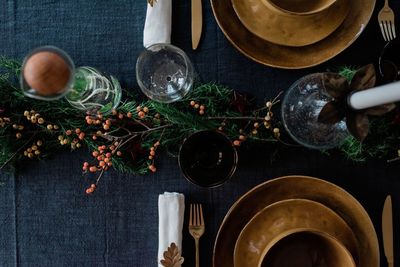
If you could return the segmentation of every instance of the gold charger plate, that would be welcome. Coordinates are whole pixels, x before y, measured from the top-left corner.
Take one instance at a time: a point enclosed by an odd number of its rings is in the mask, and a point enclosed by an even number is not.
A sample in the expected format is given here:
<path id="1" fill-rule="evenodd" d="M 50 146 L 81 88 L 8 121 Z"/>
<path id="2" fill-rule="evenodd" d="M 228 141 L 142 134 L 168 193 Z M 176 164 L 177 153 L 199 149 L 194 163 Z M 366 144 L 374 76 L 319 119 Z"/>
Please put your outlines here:
<path id="1" fill-rule="evenodd" d="M 335 211 L 338 215 L 342 217 L 352 230 L 357 240 L 360 267 L 376 267 L 380 265 L 378 239 L 372 222 L 368 214 L 359 202 L 352 196 L 340 187 L 326 181 L 315 178 L 304 176 L 287 176 L 268 181 L 257 186 L 245 194 L 235 202 L 228 212 L 223 221 L 218 232 L 214 246 L 213 261 L 213 267 L 234 267 L 234 249 L 238 236 L 247 223 L 260 211 L 267 206 L 282 200 L 299 198 L 312 200 L 320 203 Z"/>
<path id="2" fill-rule="evenodd" d="M 243 54 L 257 62 L 268 66 L 289 69 L 299 69 L 314 66 L 322 63 L 332 58 L 341 52 L 349 46 L 355 41 L 365 28 L 373 12 L 376 0 L 353 0 L 349 1 L 350 9 L 349 14 L 337 30 L 324 39 L 314 44 L 302 47 L 296 47 L 280 46 L 264 40 L 256 36 L 252 33 L 241 23 L 234 10 L 232 5 L 231 0 L 210 0 L 212 6 L 213 12 L 219 26 L 229 41 Z"/>
<path id="3" fill-rule="evenodd" d="M 349 12 L 350 6 L 347 2 L 353 0 L 339 0 L 329 8 L 321 12 L 315 14 L 300 16 L 284 14 L 280 14 L 262 2 L 266 0 L 232 0 L 233 7 L 238 17 L 244 26 L 251 32 L 257 36 L 267 41 L 277 44 L 291 46 L 306 46 L 317 42 L 325 38 L 338 28 L 344 20 Z"/>
<path id="4" fill-rule="evenodd" d="M 304 199 L 290 199 L 277 202 L 270 205 L 258 212 L 247 224 L 240 233 L 235 246 L 234 255 L 234 267 L 249 267 L 260 266 L 266 254 L 268 248 L 275 242 L 276 238 L 281 238 L 303 229 L 303 231 L 322 232 L 337 239 L 351 254 L 357 263 L 358 258 L 357 243 L 356 239 L 351 229 L 343 219 L 333 211 L 327 207 L 317 202 Z"/>

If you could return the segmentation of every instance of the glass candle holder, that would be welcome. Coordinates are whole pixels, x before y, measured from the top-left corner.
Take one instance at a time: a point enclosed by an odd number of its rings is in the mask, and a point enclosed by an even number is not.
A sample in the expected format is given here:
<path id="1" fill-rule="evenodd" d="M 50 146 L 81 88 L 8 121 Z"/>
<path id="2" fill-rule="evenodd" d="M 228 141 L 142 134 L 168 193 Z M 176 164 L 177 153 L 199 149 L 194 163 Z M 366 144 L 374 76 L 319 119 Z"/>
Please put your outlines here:
<path id="1" fill-rule="evenodd" d="M 282 119 L 285 128 L 291 137 L 298 143 L 309 148 L 323 150 L 340 146 L 350 134 L 347 129 L 346 123 L 344 120 L 332 125 L 318 122 L 318 117 L 320 112 L 327 102 L 334 100 L 329 96 L 324 87 L 321 73 L 316 73 L 304 77 L 295 82 L 288 90 L 282 102 Z"/>
<path id="2" fill-rule="evenodd" d="M 156 44 L 149 47 L 141 53 L 137 61 L 136 68 L 136 76 L 139 87 L 147 97 L 158 102 L 169 103 L 182 99 L 189 91 L 193 87 L 194 73 L 193 65 L 185 53 L 179 48 L 169 44 Z"/>
<path id="3" fill-rule="evenodd" d="M 32 50 L 24 59 L 21 70 L 20 83 L 24 94 L 29 97 L 41 100 L 55 100 L 60 98 L 67 94 L 73 83 L 74 79 L 74 73 L 75 69 L 73 61 L 65 51 L 53 46 L 44 46 Z"/>
<path id="4" fill-rule="evenodd" d="M 94 68 L 85 66 L 77 68 L 74 74 L 74 82 L 66 97 L 67 101 L 74 107 L 83 111 L 86 111 L 90 113 L 94 113 L 100 110 L 104 113 L 108 113 L 119 105 L 121 98 L 122 90 L 120 84 L 117 79 L 110 75 L 107 75 Z"/>

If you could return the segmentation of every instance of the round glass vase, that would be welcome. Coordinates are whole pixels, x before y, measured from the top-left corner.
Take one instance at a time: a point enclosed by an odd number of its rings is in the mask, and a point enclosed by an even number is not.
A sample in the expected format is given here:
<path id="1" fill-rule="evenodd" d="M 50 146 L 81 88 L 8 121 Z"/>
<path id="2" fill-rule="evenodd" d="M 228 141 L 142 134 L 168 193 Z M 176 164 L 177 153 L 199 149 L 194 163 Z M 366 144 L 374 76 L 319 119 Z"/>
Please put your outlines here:
<path id="1" fill-rule="evenodd" d="M 304 77 L 295 82 L 288 90 L 282 102 L 282 118 L 284 127 L 292 138 L 301 145 L 313 149 L 325 150 L 340 146 L 350 135 L 347 129 L 345 119 L 333 125 L 318 122 L 318 116 L 324 105 L 333 99 L 325 90 L 322 78 L 322 73 L 316 73 Z"/>
<path id="2" fill-rule="evenodd" d="M 119 81 L 111 75 L 107 75 L 94 68 L 85 66 L 77 68 L 74 74 L 74 82 L 66 97 L 67 101 L 74 107 L 78 109 L 92 114 L 100 111 L 106 114 L 110 112 L 119 105 L 121 98 L 122 90 Z"/>
<path id="3" fill-rule="evenodd" d="M 183 98 L 193 86 L 194 74 L 194 69 L 190 60 L 183 50 L 170 44 L 154 44 L 143 51 L 139 56 L 136 65 L 136 76 L 138 84 L 144 94 L 149 98 L 158 102 L 169 103 L 177 101 Z"/>

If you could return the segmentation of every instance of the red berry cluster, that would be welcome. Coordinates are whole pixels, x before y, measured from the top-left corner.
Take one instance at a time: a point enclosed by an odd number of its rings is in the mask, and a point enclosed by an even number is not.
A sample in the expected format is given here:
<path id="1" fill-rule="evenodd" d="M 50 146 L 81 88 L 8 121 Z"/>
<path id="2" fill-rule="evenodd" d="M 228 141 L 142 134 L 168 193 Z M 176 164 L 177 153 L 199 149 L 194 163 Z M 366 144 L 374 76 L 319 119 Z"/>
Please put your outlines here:
<path id="1" fill-rule="evenodd" d="M 149 113 L 149 109 L 150 108 L 146 107 L 137 106 L 136 109 L 137 115 L 140 119 L 144 119 L 145 118 L 147 113 Z"/>
<path id="2" fill-rule="evenodd" d="M 149 160 L 151 160 L 151 163 L 148 168 L 149 168 L 150 171 L 155 172 L 156 172 L 157 169 L 156 168 L 154 164 L 154 158 L 156 154 L 156 151 L 160 144 L 160 143 L 158 140 L 150 149 L 149 156 Z"/>

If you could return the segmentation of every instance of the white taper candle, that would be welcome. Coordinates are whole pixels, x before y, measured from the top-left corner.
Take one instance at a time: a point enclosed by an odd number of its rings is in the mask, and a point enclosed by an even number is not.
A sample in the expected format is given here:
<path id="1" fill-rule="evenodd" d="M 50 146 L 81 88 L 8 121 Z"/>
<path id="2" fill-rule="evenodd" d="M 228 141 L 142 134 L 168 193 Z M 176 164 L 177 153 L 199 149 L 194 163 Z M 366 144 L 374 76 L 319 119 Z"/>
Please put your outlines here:
<path id="1" fill-rule="evenodd" d="M 356 110 L 359 110 L 381 105 L 395 102 L 400 101 L 400 81 L 365 90 L 356 92 L 350 95 L 348 99 L 348 103 L 350 107 Z"/>

